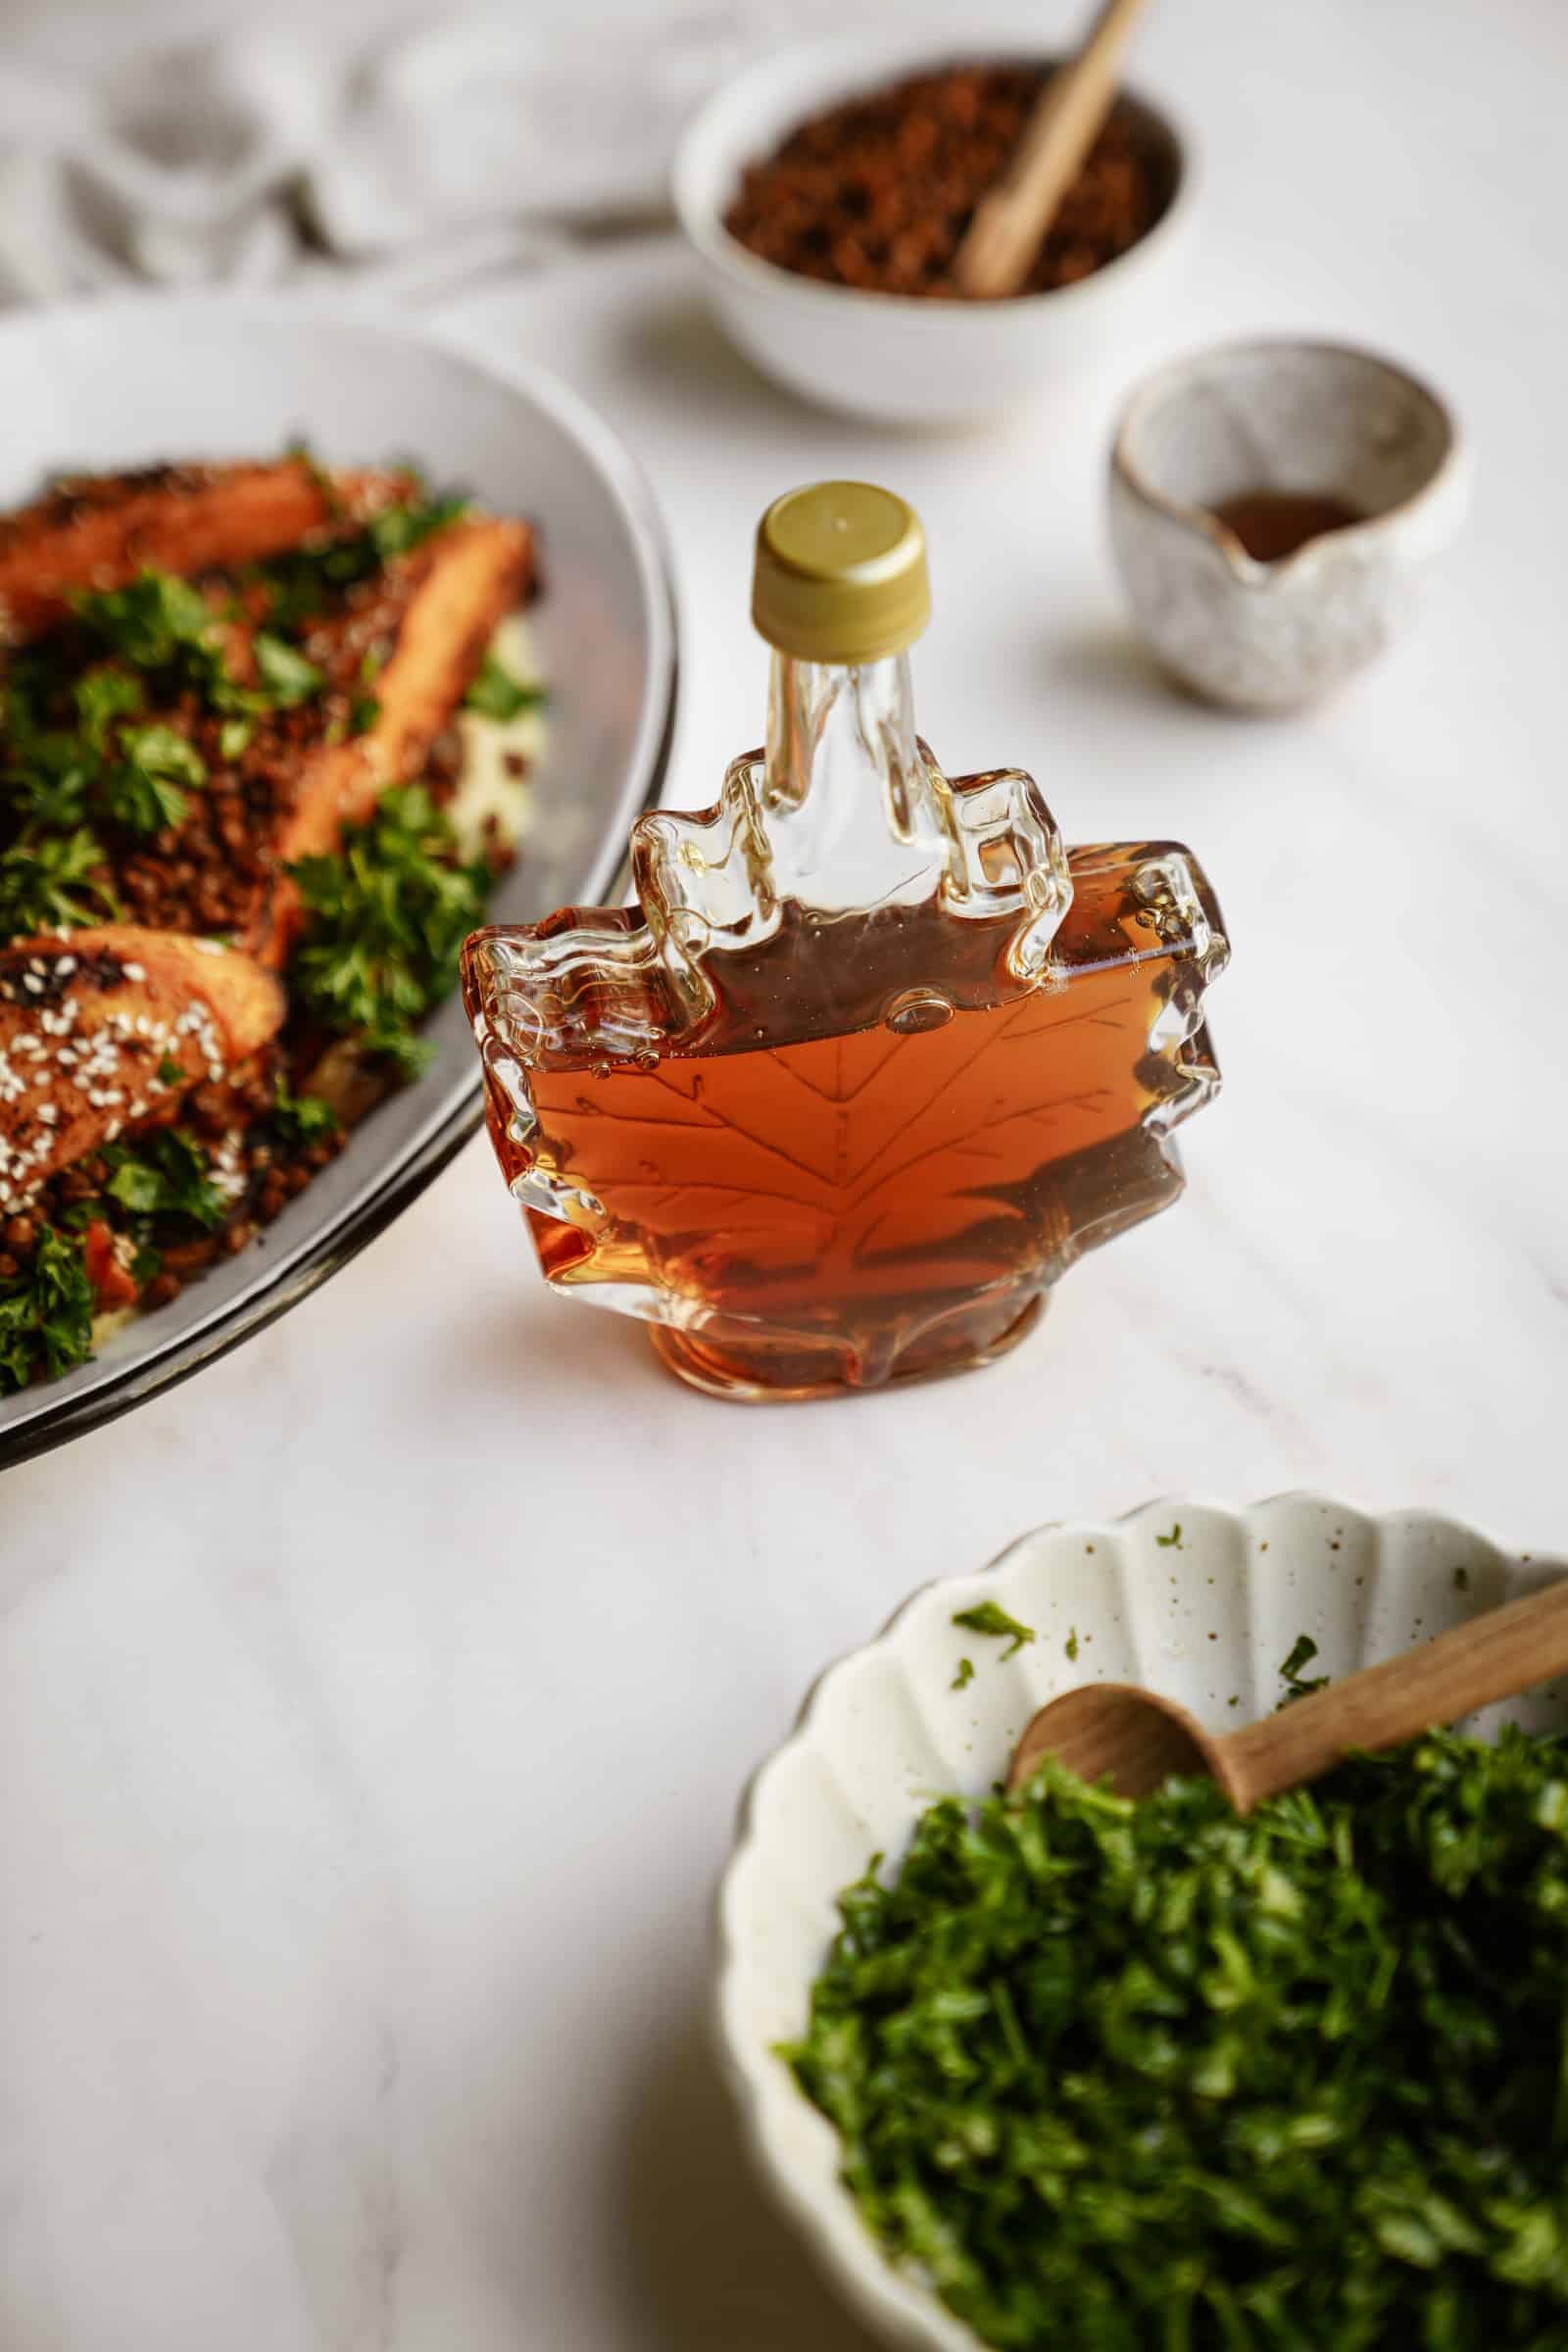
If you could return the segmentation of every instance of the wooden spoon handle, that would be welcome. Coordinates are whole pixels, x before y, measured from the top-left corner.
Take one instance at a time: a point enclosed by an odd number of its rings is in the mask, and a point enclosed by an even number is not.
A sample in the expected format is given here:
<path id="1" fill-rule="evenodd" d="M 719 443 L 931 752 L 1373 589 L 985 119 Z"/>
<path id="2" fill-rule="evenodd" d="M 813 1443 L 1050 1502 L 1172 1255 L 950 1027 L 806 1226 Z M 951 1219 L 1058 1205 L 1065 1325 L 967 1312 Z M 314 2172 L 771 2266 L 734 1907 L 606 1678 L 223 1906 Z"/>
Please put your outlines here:
<path id="1" fill-rule="evenodd" d="M 1217 1741 L 1238 1793 L 1238 1810 L 1330 1771 L 1351 1749 L 1380 1750 L 1549 1679 L 1568 1665 L 1568 1577 L 1453 1629 L 1396 1658 L 1365 1669 Z"/>
<path id="2" fill-rule="evenodd" d="M 1103 124 L 1114 97 L 1121 56 L 1145 0 L 1106 0 L 1080 54 L 1051 75 L 1004 175 L 979 204 L 955 260 L 956 276 L 962 293 L 992 300 L 1015 293 L 1022 284 L 1042 239 Z"/>

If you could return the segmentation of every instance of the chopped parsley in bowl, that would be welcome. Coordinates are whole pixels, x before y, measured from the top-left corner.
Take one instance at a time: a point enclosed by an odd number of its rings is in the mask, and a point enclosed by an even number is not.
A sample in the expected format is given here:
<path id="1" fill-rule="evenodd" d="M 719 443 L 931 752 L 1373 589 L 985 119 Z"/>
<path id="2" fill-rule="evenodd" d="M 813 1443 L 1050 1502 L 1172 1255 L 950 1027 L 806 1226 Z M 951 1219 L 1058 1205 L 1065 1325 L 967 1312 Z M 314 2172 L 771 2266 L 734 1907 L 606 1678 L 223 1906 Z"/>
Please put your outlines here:
<path id="1" fill-rule="evenodd" d="M 998 1793 L 1025 1725 L 1043 1704 L 1086 1681 L 1140 1682 L 1222 1734 L 1315 1685 L 1390 1658 L 1568 1574 L 1568 1554 L 1519 1551 L 1430 1510 L 1366 1514 L 1331 1495 L 1293 1492 L 1237 1510 L 1167 1494 L 1115 1521 L 1061 1521 L 1021 1534 L 987 1570 L 924 1586 L 873 1639 L 816 1678 L 794 1729 L 752 1777 L 717 1902 L 713 2025 L 748 2154 L 815 2262 L 879 2339 L 920 2352 L 974 2352 L 986 2342 L 1074 2352 L 1348 2347 L 1568 2346 L 1558 2228 L 1563 2194 L 1559 2106 L 1568 1675 L 1238 1823 L 1206 1787 L 1135 1808 L 1058 1778 L 1009 1801 Z M 1359 1945 L 1331 1932 L 1343 1904 Z"/>
<path id="2" fill-rule="evenodd" d="M 802 2087 L 841 2133 L 843 2180 L 883 2252 L 988 2343 L 1021 2352 L 1559 2352 L 1568 2341 L 1568 1742 L 1506 1727 L 1495 1744 L 1442 1732 L 1238 1817 L 1209 1783 L 1179 1784 L 1133 1803 L 1048 1765 L 1024 1793 L 931 1805 L 890 1885 L 872 1868 L 841 1896 L 842 1929 L 811 1993 L 808 2030 L 783 2051 Z"/>

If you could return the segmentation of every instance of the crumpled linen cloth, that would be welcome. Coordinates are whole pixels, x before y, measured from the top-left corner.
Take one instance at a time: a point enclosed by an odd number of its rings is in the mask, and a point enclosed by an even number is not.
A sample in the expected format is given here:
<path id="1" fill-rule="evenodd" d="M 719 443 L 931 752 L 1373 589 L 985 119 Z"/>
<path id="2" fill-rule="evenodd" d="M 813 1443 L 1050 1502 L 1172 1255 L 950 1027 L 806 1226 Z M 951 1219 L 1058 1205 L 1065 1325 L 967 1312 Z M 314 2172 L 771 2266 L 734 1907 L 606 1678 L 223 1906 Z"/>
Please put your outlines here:
<path id="1" fill-rule="evenodd" d="M 843 0 L 698 0 L 649 15 L 529 23 L 529 11 L 487 9 L 438 16 L 372 38 L 301 24 L 246 27 L 101 71 L 0 60 L 0 302 L 37 301 L 131 283 L 261 285 L 351 269 L 376 301 L 435 299 L 470 280 L 547 259 L 575 237 L 662 216 L 670 157 L 685 122 L 715 83 L 767 45 L 843 24 Z M 858 0 L 858 21 L 875 20 L 875 0 Z"/>

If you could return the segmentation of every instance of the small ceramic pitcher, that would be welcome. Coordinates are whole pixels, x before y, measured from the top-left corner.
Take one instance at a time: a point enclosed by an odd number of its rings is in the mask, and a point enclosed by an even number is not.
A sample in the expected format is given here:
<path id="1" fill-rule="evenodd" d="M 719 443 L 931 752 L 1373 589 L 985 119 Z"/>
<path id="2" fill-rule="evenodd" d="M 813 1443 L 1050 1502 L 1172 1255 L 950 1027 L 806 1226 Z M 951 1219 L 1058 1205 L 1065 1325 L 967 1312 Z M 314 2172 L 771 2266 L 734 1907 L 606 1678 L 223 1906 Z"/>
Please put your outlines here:
<path id="1" fill-rule="evenodd" d="M 1397 367 L 1363 351 L 1318 343 L 1264 340 L 1216 348 L 1164 368 L 1138 389 L 1123 415 L 1111 455 L 1110 522 L 1114 555 L 1135 614 L 1159 659 L 1179 680 L 1205 699 L 1242 710 L 1277 711 L 1307 704 L 1373 659 L 1402 624 L 1422 577 L 1464 514 L 1468 470 L 1453 416 L 1434 393 Z M 1251 554 L 1215 510 L 1270 494 L 1328 502 L 1349 517 L 1269 561 Z"/>

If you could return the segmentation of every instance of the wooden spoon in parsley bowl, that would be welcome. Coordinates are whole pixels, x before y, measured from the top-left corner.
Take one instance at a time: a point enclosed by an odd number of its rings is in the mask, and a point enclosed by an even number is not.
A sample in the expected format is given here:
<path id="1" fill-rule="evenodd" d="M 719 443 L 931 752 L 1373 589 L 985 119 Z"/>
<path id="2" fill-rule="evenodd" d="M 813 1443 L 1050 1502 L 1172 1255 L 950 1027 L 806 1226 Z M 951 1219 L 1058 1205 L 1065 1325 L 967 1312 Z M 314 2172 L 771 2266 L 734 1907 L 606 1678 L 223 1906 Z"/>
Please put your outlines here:
<path id="1" fill-rule="evenodd" d="M 1223 1736 L 1210 1735 L 1184 1707 L 1138 1685 L 1088 1683 L 1050 1701 L 1031 1718 L 1015 1747 L 1007 1782 L 1010 1790 L 1025 1788 L 1048 1755 L 1090 1785 L 1107 1780 L 1122 1797 L 1146 1797 L 1174 1778 L 1210 1777 L 1240 1813 L 1331 1772 L 1353 1752 L 1378 1752 L 1550 1679 L 1568 1666 L 1568 1578 L 1396 1657 L 1314 1691 L 1256 1723 Z"/>

